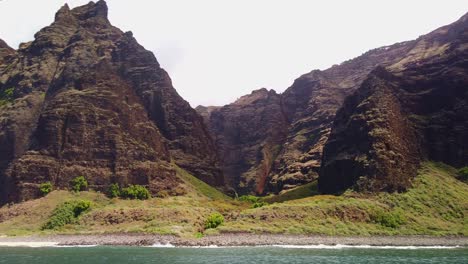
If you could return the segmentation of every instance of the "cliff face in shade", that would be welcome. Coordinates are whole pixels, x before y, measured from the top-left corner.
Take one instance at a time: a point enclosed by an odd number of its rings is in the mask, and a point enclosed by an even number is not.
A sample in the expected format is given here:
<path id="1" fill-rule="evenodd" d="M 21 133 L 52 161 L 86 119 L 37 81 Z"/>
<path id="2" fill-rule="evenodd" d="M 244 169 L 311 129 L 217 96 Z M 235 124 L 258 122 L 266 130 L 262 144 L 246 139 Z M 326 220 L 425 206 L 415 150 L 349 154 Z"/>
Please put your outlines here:
<path id="1" fill-rule="evenodd" d="M 205 117 L 218 147 L 223 166 L 223 173 L 225 177 L 226 184 L 241 193 L 248 193 L 252 191 L 263 193 L 266 187 L 273 162 L 281 149 L 281 143 L 285 140 L 287 123 L 282 111 L 280 96 L 275 91 L 262 88 L 240 98 L 232 104 L 221 107 L 197 107 L 198 111 Z"/>
<path id="2" fill-rule="evenodd" d="M 447 48 L 448 43 L 465 37 L 447 29 L 459 27 L 455 25 L 441 28 L 440 32 L 448 30 L 447 34 L 429 34 L 418 39 L 371 50 L 358 57 L 322 71 L 315 70 L 300 77 L 283 93 L 279 95 L 277 100 L 270 106 L 247 101 L 242 106 L 243 111 L 239 111 L 236 103 L 208 111 L 201 106 L 197 109 L 202 113 L 221 152 L 228 152 L 222 157 L 226 180 L 232 187 L 245 192 L 258 193 L 277 192 L 310 182 L 317 179 L 322 166 L 323 150 L 330 136 L 337 111 L 342 106 L 345 99 L 350 96 L 362 85 L 365 80 L 374 78 L 376 72 L 388 72 L 382 69 L 372 72 L 378 67 L 398 68 L 402 65 L 420 64 L 423 58 L 436 57 Z M 402 130 L 397 136 L 405 138 L 405 142 L 401 141 L 396 149 L 406 154 L 409 171 L 418 166 L 418 159 L 410 158 L 418 152 L 408 146 L 408 142 L 413 137 L 412 126 L 406 119 L 395 119 L 387 126 Z M 245 155 L 245 151 L 262 153 L 263 145 L 257 143 L 267 140 L 269 133 L 258 134 L 258 131 L 273 131 L 280 131 L 281 136 L 276 138 L 275 143 L 279 148 L 272 161 L 267 163 L 269 170 L 258 166 L 261 155 L 254 156 Z M 401 111 L 396 105 L 400 99 L 389 97 L 388 91 L 382 91 L 376 97 L 383 99 L 375 103 L 396 112 Z M 227 129 L 218 129 L 221 128 L 239 127 L 238 122 L 250 128 L 243 131 L 242 137 L 245 141 L 241 144 L 225 135 Z M 263 123 L 251 122 L 252 116 L 246 116 L 245 112 L 255 113 L 272 118 L 280 118 L 283 122 Z M 346 172 L 349 168 L 345 166 L 342 172 L 331 171 L 336 163 L 327 166 L 330 171 L 327 175 L 333 175 Z M 325 161 L 328 162 L 341 152 L 337 149 L 326 157 Z M 362 136 L 359 131 L 346 138 L 352 143 L 353 139 Z M 437 61 L 444 67 L 451 67 L 448 61 Z M 250 178 L 251 184 L 245 184 L 241 178 Z M 347 116 L 338 122 L 347 122 Z M 269 108 L 282 109 L 269 112 Z M 341 125 L 334 125 L 335 129 L 341 129 Z M 357 124 L 355 129 L 359 130 L 363 127 Z M 238 158 L 228 156 L 233 155 L 242 155 Z M 259 181 L 262 186 L 256 186 Z M 269 174 L 264 176 L 265 171 Z"/>
<path id="3" fill-rule="evenodd" d="M 154 55 L 138 44 L 130 32 L 124 33 L 110 24 L 107 18 L 107 5 L 103 0 L 70 10 L 66 5 L 58 11 L 52 24 L 36 33 L 34 41 L 22 44 L 16 52 L 0 40 L 0 95 L 3 103 L 0 107 L 0 184 L 1 202 L 24 200 L 38 196 L 38 184 L 50 180 L 55 186 L 65 188 L 73 177 L 84 175 L 94 189 L 103 190 L 111 183 L 147 185 L 154 194 L 162 189 L 170 191 L 178 185 L 178 180 L 172 167 L 171 160 L 212 185 L 223 185 L 223 180 L 218 167 L 217 155 L 213 143 L 201 118 L 176 92 L 167 73 L 160 67 Z"/>
<path id="4" fill-rule="evenodd" d="M 245 96 L 242 105 L 237 102 L 223 107 L 213 108 L 197 107 L 198 111 L 205 119 L 220 151 L 225 180 L 230 186 L 244 193 L 255 193 L 278 192 L 310 182 L 317 179 L 322 157 L 323 146 L 328 139 L 336 112 L 343 103 L 344 98 L 356 90 L 370 72 L 380 64 L 387 65 L 400 59 L 412 48 L 412 41 L 372 50 L 356 58 L 335 66 L 323 71 L 315 70 L 298 78 L 283 94 L 275 94 L 275 100 L 246 100 L 259 92 L 255 91 L 250 95 Z M 269 157 L 266 162 L 262 163 L 265 142 L 269 141 L 275 150 L 268 151 Z M 225 136 L 236 131 L 241 131 L 242 145 L 234 135 Z M 245 155 L 246 151 L 253 155 Z M 247 127 L 241 130 L 238 127 Z M 264 120 L 276 120 L 272 122 Z"/>
<path id="5" fill-rule="evenodd" d="M 289 122 L 288 135 L 281 152 L 276 161 L 271 176 L 273 185 L 279 190 L 292 187 L 309 182 L 318 178 L 318 174 L 321 164 L 323 147 L 328 139 L 336 112 L 342 104 L 345 98 L 358 88 L 370 72 L 379 65 L 388 65 L 404 57 L 411 48 L 414 42 L 410 41 L 372 50 L 356 58 L 335 66 L 323 71 L 315 70 L 298 78 L 282 95 L 283 108 Z"/>
<path id="6" fill-rule="evenodd" d="M 422 160 L 440 161 L 458 167 L 468 165 L 468 16 L 464 15 L 459 21 L 435 31 L 418 39 L 406 56 L 401 60 L 387 67 L 374 70 L 358 90 L 346 100 L 336 117 L 330 138 L 325 147 L 319 182 L 320 189 L 325 192 L 338 192 L 353 186 L 362 191 L 403 191 L 409 187 L 419 165 Z"/>
<path id="7" fill-rule="evenodd" d="M 4 64 L 8 63 L 14 56 L 15 52 L 16 54 L 15 50 L 8 46 L 4 41 L 0 39 L 0 67 L 4 67 L 5 66 Z"/>

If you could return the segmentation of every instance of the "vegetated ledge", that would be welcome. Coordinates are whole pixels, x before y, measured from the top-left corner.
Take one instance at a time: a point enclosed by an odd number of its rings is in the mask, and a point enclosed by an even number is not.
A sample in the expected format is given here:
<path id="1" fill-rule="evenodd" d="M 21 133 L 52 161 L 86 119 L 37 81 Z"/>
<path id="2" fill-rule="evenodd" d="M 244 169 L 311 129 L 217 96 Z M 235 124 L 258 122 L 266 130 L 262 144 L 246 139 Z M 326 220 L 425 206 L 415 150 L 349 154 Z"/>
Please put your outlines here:
<path id="1" fill-rule="evenodd" d="M 121 234 L 81 235 L 66 235 L 44 236 L 16 237 L 0 237 L 0 246 L 68 246 L 91 245 L 130 246 L 181 247 L 191 247 L 220 246 L 225 247 L 248 246 L 304 246 L 323 245 L 332 246 L 336 245 L 359 246 L 413 246 L 430 247 L 434 246 L 451 247 L 468 247 L 468 237 L 462 236 L 439 237 L 423 236 L 374 236 L 370 237 L 348 236 L 289 235 L 271 234 L 249 234 L 245 233 L 231 234 L 223 234 L 203 237 L 199 239 L 191 238 L 184 238 L 168 235 L 132 234 Z"/>
<path id="2" fill-rule="evenodd" d="M 414 187 L 403 193 L 387 193 L 365 194 L 348 191 L 341 196 L 317 195 L 302 198 L 296 195 L 306 191 L 301 190 L 293 195 L 293 200 L 286 200 L 257 207 L 251 202 L 231 199 L 182 170 L 178 170 L 178 175 L 183 181 L 187 193 L 179 196 L 158 197 L 142 201 L 115 198 L 111 199 L 100 193 L 94 192 L 73 193 L 65 191 L 54 191 L 43 198 L 0 208 L 0 236 L 5 235 L 0 242 L 29 241 L 33 240 L 71 244 L 112 244 L 145 245 L 170 243 L 176 245 L 229 245 L 316 244 L 352 244 L 388 245 L 398 244 L 425 245 L 419 239 L 433 241 L 437 246 L 445 240 L 455 241 L 457 245 L 468 238 L 468 227 L 465 216 L 468 215 L 468 185 L 456 178 L 456 169 L 440 163 L 426 162 L 414 182 Z M 84 213 L 74 222 L 53 230 L 40 230 L 58 204 L 74 199 L 84 199 L 92 202 L 91 210 Z M 206 230 L 204 222 L 213 212 L 220 212 L 226 220 L 220 226 Z"/>

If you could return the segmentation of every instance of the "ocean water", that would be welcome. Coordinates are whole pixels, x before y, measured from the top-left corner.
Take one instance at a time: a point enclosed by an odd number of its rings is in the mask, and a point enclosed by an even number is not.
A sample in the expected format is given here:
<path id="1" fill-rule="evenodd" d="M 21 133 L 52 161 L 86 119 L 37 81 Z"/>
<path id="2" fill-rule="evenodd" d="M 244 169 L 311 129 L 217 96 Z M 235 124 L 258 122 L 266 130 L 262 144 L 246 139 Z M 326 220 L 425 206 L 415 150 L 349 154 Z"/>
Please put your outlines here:
<path id="1" fill-rule="evenodd" d="M 98 247 L 39 247 L 35 248 L 17 247 L 0 247 L 0 263 L 21 264 L 31 263 L 38 264 L 75 264 L 110 263 L 114 264 L 133 263 L 143 264 L 148 263 L 164 264 L 169 263 L 202 263 L 206 264 L 217 263 L 229 264 L 264 263 L 272 264 L 279 263 L 296 264 L 305 263 L 370 263 L 374 264 L 397 263 L 422 263 L 426 264 L 437 263 L 453 263 L 468 264 L 468 248 L 439 248 L 435 247 L 429 248 L 405 247 L 398 248 L 392 247 L 348 247 L 344 246 L 278 247 L 248 247 L 226 248 L 182 248 L 160 247 L 120 247 L 100 246 Z"/>

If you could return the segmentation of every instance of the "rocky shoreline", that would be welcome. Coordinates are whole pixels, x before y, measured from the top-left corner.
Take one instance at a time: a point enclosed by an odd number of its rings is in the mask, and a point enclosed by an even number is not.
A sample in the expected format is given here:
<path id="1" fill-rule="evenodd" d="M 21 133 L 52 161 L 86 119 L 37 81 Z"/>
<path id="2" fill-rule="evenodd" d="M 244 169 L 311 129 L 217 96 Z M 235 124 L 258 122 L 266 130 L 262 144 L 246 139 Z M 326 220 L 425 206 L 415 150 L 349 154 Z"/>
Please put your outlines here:
<path id="1" fill-rule="evenodd" d="M 358 237 L 303 235 L 254 234 L 224 234 L 208 236 L 199 239 L 193 238 L 184 238 L 167 235 L 139 234 L 102 234 L 98 235 L 65 235 L 43 236 L 13 237 L 0 237 L 0 246 L 57 246 L 100 245 L 125 246 L 174 246 L 178 247 L 217 246 L 227 247 L 246 246 L 293 245 L 301 246 L 318 245 L 342 245 L 359 246 L 363 245 L 374 246 L 453 246 L 468 247 L 468 237 L 461 236 L 447 237 L 417 236 L 380 236 Z"/>

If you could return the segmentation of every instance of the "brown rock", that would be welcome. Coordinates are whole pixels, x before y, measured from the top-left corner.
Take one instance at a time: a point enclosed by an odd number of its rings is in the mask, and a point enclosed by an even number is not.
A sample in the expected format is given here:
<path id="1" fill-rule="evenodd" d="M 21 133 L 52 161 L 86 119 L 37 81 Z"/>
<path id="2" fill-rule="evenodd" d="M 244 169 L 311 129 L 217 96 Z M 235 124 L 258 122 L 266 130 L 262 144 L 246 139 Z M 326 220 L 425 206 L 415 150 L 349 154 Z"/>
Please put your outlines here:
<path id="1" fill-rule="evenodd" d="M 321 165 L 323 149 L 329 138 L 336 113 L 342 105 L 345 98 L 353 94 L 363 83 L 372 71 L 379 66 L 400 70 L 411 65 L 418 65 L 428 58 L 433 58 L 452 47 L 449 42 L 464 38 L 455 32 L 463 32 L 463 29 L 454 30 L 450 27 L 443 27 L 437 31 L 417 40 L 404 42 L 371 50 L 358 57 L 340 64 L 323 71 L 315 70 L 298 78 L 271 106 L 256 103 L 256 100 L 245 100 L 241 107 L 234 107 L 235 103 L 218 109 L 197 108 L 206 120 L 221 152 L 226 180 L 232 186 L 244 192 L 259 192 L 256 183 L 266 178 L 266 188 L 259 188 L 268 192 L 276 192 L 310 182 L 318 178 Z M 269 162 L 268 176 L 264 176 L 264 169 L 258 165 L 262 155 L 249 155 L 245 153 L 262 153 L 264 142 L 270 135 L 263 132 L 277 130 L 282 136 L 276 138 L 275 143 L 280 149 L 270 166 Z M 395 145 L 395 151 L 405 152 L 407 157 L 413 155 L 415 151 L 407 144 L 412 135 L 406 118 L 394 118 L 385 125 L 389 129 L 394 129 L 397 137 L 407 137 Z M 394 91 L 376 83 L 371 85 L 379 87 L 378 99 L 373 103 L 379 106 L 387 107 L 393 111 L 382 115 L 399 115 L 402 110 L 399 106 L 399 98 L 394 96 Z M 273 116 L 286 121 L 269 123 L 259 122 L 253 117 L 254 113 L 259 116 Z M 410 171 L 417 165 L 417 159 L 412 158 L 405 161 Z M 242 131 L 242 144 L 233 136 L 227 137 L 226 134 Z M 242 178 L 249 178 L 250 184 L 242 184 Z M 378 75 L 373 74 L 368 78 L 376 80 Z M 363 137 L 357 131 L 353 136 Z M 397 132 L 400 126 L 404 127 L 403 131 Z M 348 115 L 342 122 L 347 122 Z M 342 173 L 348 171 L 347 166 Z M 332 156 L 339 153 L 338 149 Z M 237 127 L 246 127 L 241 130 Z M 330 174 L 336 173 L 330 170 Z M 380 70 L 376 72 L 387 72 Z"/>
<path id="2" fill-rule="evenodd" d="M 336 117 L 330 138 L 325 147 L 319 183 L 320 189 L 325 192 L 338 192 L 353 186 L 362 191 L 403 191 L 409 187 L 421 160 L 441 161 L 454 166 L 462 166 L 468 164 L 468 80 L 466 71 L 468 64 L 468 15 L 463 18 L 453 24 L 439 29 L 418 39 L 406 56 L 401 60 L 387 67 L 374 70 L 358 90 L 346 100 Z"/>
<path id="3" fill-rule="evenodd" d="M 208 109 L 200 107 L 197 108 L 206 118 L 220 152 L 226 184 L 242 193 L 253 191 L 260 194 L 264 192 L 268 181 L 268 176 L 286 135 L 285 129 L 287 125 L 281 106 L 281 98 L 275 91 L 262 88 L 240 98 L 235 102 L 220 108 L 212 107 Z"/>
<path id="4" fill-rule="evenodd" d="M 15 201 L 32 198 L 38 195 L 38 184 L 48 181 L 61 188 L 66 188 L 72 178 L 84 175 L 94 190 L 105 190 L 110 183 L 147 185 L 154 194 L 161 190 L 172 190 L 180 184 L 171 164 L 171 160 L 213 185 L 222 185 L 223 181 L 217 163 L 217 155 L 212 141 L 199 115 L 175 91 L 167 74 L 159 65 L 153 54 L 139 45 L 130 33 L 124 33 L 110 24 L 107 18 L 107 5 L 103 0 L 70 10 L 66 4 L 57 12 L 54 23 L 36 33 L 34 41 L 22 44 L 16 52 L 0 41 L 0 92 L 13 91 L 13 95 L 0 108 L 0 202 Z"/>

